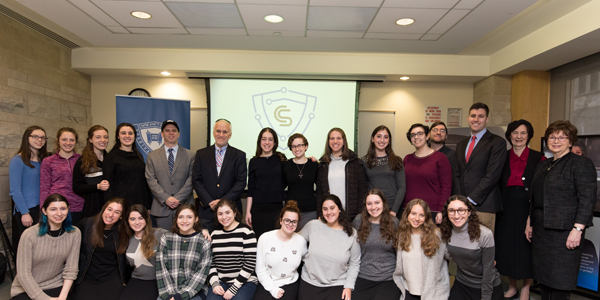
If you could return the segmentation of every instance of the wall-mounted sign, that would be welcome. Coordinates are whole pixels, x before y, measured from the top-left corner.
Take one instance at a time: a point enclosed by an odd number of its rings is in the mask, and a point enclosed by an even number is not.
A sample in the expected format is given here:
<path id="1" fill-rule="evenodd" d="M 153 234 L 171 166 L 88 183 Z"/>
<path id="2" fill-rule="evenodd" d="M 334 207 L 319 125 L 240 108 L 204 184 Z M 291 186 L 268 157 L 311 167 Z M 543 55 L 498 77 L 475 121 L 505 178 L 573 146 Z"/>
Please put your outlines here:
<path id="1" fill-rule="evenodd" d="M 462 108 L 448 108 L 447 117 L 447 127 L 461 127 L 462 115 Z"/>
<path id="2" fill-rule="evenodd" d="M 425 111 L 425 124 L 430 124 L 442 120 L 442 111 L 440 107 L 438 106 L 428 106 Z"/>

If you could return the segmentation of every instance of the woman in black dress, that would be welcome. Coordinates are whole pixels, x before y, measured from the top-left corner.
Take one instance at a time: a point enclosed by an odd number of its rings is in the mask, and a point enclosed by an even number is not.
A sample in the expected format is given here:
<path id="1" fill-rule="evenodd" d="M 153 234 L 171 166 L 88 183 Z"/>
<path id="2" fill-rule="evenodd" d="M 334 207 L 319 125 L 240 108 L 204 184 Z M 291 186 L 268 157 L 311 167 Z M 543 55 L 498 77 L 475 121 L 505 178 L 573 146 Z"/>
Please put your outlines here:
<path id="1" fill-rule="evenodd" d="M 597 195 L 597 175 L 593 162 L 588 158 L 579 156 L 569 151 L 577 139 L 577 128 L 568 121 L 559 120 L 549 125 L 545 133 L 545 140 L 554 158 L 541 162 L 538 166 L 532 181 L 532 189 L 530 223 L 531 227 L 527 226 L 525 233 L 527 237 L 532 243 L 533 265 L 533 278 L 541 284 L 541 291 L 542 299 L 569 299 L 571 291 L 576 289 L 582 253 L 582 245 L 584 241 L 584 229 L 592 224 L 593 212 Z"/>
<path id="2" fill-rule="evenodd" d="M 272 128 L 266 127 L 260 131 L 257 141 L 257 146 L 255 156 L 250 160 L 248 170 L 248 186 L 246 215 L 245 219 L 247 224 L 252 227 L 258 240 L 261 234 L 275 229 L 276 223 L 279 213 L 283 207 L 283 202 L 285 199 L 283 180 L 282 164 L 286 159 L 285 155 L 277 151 L 278 147 L 278 139 L 277 134 Z"/>
<path id="3" fill-rule="evenodd" d="M 85 199 L 82 213 L 84 218 L 96 215 L 101 209 L 105 202 L 104 196 L 104 192 L 108 190 L 109 186 L 109 182 L 103 179 L 103 174 L 102 169 L 104 157 L 107 154 L 105 150 L 109 140 L 108 130 L 103 125 L 94 125 L 88 131 L 88 136 L 87 143 L 82 152 L 82 156 L 76 162 L 73 172 L 73 191 Z"/>
<path id="4" fill-rule="evenodd" d="M 531 123 L 521 119 L 510 123 L 505 134 L 506 138 L 513 147 L 508 152 L 499 184 L 502 196 L 503 211 L 497 213 L 495 240 L 496 250 L 496 267 L 500 274 L 509 277 L 509 289 L 503 296 L 509 299 L 518 299 L 517 280 L 523 280 L 523 286 L 520 293 L 520 299 L 529 299 L 529 288 L 532 282 L 531 245 L 522 234 L 525 229 L 530 208 L 529 199 L 529 192 L 534 172 L 539 162 L 545 159 L 542 153 L 530 149 L 528 145 L 534 133 Z"/>
<path id="5" fill-rule="evenodd" d="M 294 158 L 288 160 L 283 163 L 284 186 L 288 187 L 286 200 L 292 200 L 296 201 L 301 212 L 301 221 L 298 225 L 299 231 L 309 221 L 317 218 L 317 204 L 315 190 L 315 186 L 317 178 L 318 163 L 305 156 L 305 153 L 308 147 L 308 142 L 305 136 L 299 133 L 294 133 L 288 140 L 288 147 L 294 155 Z"/>
<path id="6" fill-rule="evenodd" d="M 136 144 L 137 133 L 133 125 L 128 123 L 120 123 L 116 130 L 116 135 L 115 144 L 110 152 L 106 156 L 103 165 L 103 179 L 109 182 L 110 186 L 105 195 L 106 200 L 116 197 L 124 198 L 129 207 L 135 204 L 141 204 L 149 210 L 151 206 L 151 194 L 145 176 L 145 163 L 143 158 L 137 149 Z"/>

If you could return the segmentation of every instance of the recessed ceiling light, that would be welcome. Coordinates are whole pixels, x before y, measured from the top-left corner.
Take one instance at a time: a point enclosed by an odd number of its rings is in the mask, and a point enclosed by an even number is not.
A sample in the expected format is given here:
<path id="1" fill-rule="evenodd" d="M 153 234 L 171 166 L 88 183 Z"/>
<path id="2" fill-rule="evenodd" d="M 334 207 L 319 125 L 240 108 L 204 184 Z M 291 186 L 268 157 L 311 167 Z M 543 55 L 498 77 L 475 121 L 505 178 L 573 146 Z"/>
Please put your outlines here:
<path id="1" fill-rule="evenodd" d="M 270 23 L 279 23 L 283 22 L 284 18 L 278 15 L 268 15 L 264 17 L 264 20 Z"/>
<path id="2" fill-rule="evenodd" d="M 399 79 L 405 81 L 410 79 L 410 77 L 406 76 L 402 76 L 404 77 L 400 77 Z"/>
<path id="3" fill-rule="evenodd" d="M 280 36 L 283 34 L 280 32 L 273 32 L 273 35 L 276 36 Z"/>
<path id="4" fill-rule="evenodd" d="M 159 74 L 166 76 L 172 75 L 171 74 L 171 73 L 167 71 L 164 71 Z"/>
<path id="5" fill-rule="evenodd" d="M 130 13 L 132 14 L 131 15 L 137 18 L 142 19 L 150 19 L 152 16 L 148 13 L 140 11 L 134 11 Z"/>
<path id="6" fill-rule="evenodd" d="M 410 18 L 402 18 L 400 19 L 399 19 L 395 22 L 397 25 L 404 26 L 413 24 L 415 21 L 414 19 Z"/>

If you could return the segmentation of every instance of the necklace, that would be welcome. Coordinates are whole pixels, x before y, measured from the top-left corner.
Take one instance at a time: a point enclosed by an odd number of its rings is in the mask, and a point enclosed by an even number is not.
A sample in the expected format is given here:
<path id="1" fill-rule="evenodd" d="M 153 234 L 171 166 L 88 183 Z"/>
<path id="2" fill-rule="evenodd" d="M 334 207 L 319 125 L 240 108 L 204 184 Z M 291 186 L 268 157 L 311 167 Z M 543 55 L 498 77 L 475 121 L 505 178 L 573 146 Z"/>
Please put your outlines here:
<path id="1" fill-rule="evenodd" d="M 109 235 L 103 234 L 104 238 L 108 238 L 110 235 L 111 237 L 112 231 L 107 234 Z"/>
<path id="2" fill-rule="evenodd" d="M 61 228 L 58 230 L 58 234 L 55 236 L 52 235 L 50 230 L 49 232 L 48 230 L 48 233 L 46 233 L 52 237 L 57 237 L 61 236 L 62 232 L 63 234 L 63 229 L 61 225 Z M 56 240 L 54 240 L 52 244 L 53 247 L 57 247 L 57 245 L 58 245 Z"/>
<path id="3" fill-rule="evenodd" d="M 295 164 L 299 172 L 299 178 L 302 179 L 303 175 L 302 170 L 303 172 L 303 170 L 306 165 L 306 162 L 305 165 L 304 163 L 302 168 L 301 170 L 298 166 L 298 164 Z"/>
<path id="4" fill-rule="evenodd" d="M 561 156 L 560 158 L 552 162 L 551 163 L 547 170 L 548 171 L 550 171 L 564 156 Z"/>

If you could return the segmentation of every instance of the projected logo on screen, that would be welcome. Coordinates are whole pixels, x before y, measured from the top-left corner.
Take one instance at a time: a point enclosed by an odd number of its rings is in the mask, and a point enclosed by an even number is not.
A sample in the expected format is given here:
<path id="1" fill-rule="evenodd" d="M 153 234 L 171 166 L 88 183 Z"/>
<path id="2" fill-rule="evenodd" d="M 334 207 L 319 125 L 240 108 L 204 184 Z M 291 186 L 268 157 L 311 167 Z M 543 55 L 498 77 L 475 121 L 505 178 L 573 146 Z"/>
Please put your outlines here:
<path id="1" fill-rule="evenodd" d="M 279 90 L 257 94 L 252 96 L 255 118 L 258 122 L 261 128 L 270 127 L 274 129 L 277 133 L 279 141 L 279 148 L 283 150 L 287 150 L 287 140 L 289 136 L 295 133 L 304 133 L 312 121 L 315 117 L 315 113 L 317 97 L 295 91 L 283 87 Z"/>
<path id="2" fill-rule="evenodd" d="M 138 146 L 140 150 L 147 154 L 152 151 L 159 148 L 163 145 L 163 141 L 161 133 L 161 127 L 162 123 L 155 121 L 151 121 L 149 122 L 139 123 L 134 125 L 137 132 L 137 137 L 136 141 Z"/>

